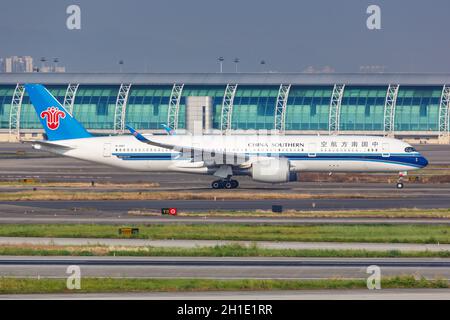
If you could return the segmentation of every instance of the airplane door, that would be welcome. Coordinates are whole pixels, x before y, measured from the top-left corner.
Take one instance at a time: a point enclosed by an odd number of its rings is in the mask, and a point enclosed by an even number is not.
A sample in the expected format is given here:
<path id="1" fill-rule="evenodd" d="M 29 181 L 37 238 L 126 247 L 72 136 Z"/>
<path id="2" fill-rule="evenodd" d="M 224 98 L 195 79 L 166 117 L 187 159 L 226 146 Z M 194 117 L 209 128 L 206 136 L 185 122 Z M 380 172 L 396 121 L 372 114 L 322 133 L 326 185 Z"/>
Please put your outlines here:
<path id="1" fill-rule="evenodd" d="M 316 143 L 309 143 L 308 146 L 308 157 L 316 157 L 317 148 Z"/>
<path id="2" fill-rule="evenodd" d="M 106 157 L 110 157 L 111 155 L 111 143 L 104 143 L 103 150 L 103 156 Z"/>
<path id="3" fill-rule="evenodd" d="M 383 143 L 382 146 L 382 157 L 390 157 L 390 147 L 389 143 Z"/>

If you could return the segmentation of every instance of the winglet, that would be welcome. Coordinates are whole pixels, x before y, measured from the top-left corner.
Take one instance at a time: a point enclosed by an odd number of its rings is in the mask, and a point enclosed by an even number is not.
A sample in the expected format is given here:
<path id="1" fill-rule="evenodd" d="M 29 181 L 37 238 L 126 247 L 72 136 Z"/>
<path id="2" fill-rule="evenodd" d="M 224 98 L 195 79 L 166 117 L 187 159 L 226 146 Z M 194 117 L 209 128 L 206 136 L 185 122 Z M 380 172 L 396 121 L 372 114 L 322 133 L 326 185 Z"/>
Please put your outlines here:
<path id="1" fill-rule="evenodd" d="M 169 135 L 176 135 L 176 134 L 175 130 L 171 129 L 170 127 L 165 124 L 161 124 L 161 125 Z"/>
<path id="2" fill-rule="evenodd" d="M 141 134 L 135 130 L 135 129 L 128 125 L 126 125 L 126 127 L 134 137 L 138 140 L 142 142 L 147 143 L 150 141 Z"/>

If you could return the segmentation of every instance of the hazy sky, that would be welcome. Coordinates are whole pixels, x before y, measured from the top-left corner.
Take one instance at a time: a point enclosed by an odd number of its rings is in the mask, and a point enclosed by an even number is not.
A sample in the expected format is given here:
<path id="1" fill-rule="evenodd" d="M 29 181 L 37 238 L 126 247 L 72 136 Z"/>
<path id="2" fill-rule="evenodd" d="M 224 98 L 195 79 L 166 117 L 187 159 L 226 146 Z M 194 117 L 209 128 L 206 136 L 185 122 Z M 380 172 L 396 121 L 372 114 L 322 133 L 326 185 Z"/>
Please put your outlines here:
<path id="1" fill-rule="evenodd" d="M 217 56 L 225 56 L 224 71 L 234 72 L 233 57 L 240 57 L 239 70 L 245 72 L 261 71 L 260 60 L 264 59 L 267 63 L 264 70 L 298 72 L 312 65 L 318 69 L 328 65 L 338 72 L 358 72 L 361 65 L 384 65 L 389 72 L 450 72 L 450 18 L 450 0 L 370 0 L 253 0 L 123 0 L 119 1 L 95 0 L 2 0 L 0 6 L 0 56 L 19 55 L 30 55 L 38 59 L 43 56 L 49 58 L 58 57 L 69 71 L 87 71 L 115 72 L 119 70 L 118 61 L 124 59 L 124 72 L 218 72 Z M 66 26 L 66 7 L 75 3 L 81 7 L 81 30 L 68 30 Z M 373 3 L 381 7 L 381 30 L 370 30 L 366 27 L 367 7 Z"/>

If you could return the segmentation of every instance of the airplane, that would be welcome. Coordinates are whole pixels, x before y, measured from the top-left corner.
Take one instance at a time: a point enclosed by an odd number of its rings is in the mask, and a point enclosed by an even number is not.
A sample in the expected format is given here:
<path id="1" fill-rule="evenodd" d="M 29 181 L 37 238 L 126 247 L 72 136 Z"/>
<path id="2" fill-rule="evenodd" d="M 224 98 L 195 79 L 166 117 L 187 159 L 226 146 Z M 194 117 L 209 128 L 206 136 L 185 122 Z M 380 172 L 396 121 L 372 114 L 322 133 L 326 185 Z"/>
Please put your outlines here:
<path id="1" fill-rule="evenodd" d="M 239 187 L 239 182 L 232 177 L 246 175 L 256 181 L 268 183 L 283 183 L 297 180 L 297 175 L 306 172 L 398 172 L 397 188 L 404 188 L 402 179 L 409 171 L 424 168 L 429 161 L 406 142 L 391 138 L 376 136 L 340 136 L 259 134 L 253 135 L 176 135 L 171 128 L 164 126 L 168 134 L 164 135 L 141 134 L 130 126 L 126 126 L 132 135 L 95 136 L 87 131 L 57 100 L 45 87 L 39 84 L 26 84 L 25 89 L 28 94 L 46 133 L 47 139 L 32 142 L 33 148 L 83 160 L 120 168 L 145 172 L 169 172 L 211 175 L 218 178 L 211 183 L 212 189 L 233 189 Z"/>

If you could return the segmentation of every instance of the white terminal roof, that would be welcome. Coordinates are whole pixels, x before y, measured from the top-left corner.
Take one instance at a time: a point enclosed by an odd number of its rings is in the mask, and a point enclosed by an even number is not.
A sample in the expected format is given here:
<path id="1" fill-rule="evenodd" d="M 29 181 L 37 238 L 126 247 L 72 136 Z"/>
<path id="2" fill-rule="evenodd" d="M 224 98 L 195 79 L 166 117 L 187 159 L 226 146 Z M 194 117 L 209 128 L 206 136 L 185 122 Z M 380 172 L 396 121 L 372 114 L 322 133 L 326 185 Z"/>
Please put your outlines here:
<path id="1" fill-rule="evenodd" d="M 341 83 L 348 85 L 385 85 L 392 84 L 428 86 L 450 84 L 450 74 L 446 73 L 273 73 L 268 73 L 0 73 L 0 84 L 33 83 L 41 83 L 49 85 L 67 85 L 68 83 L 112 85 L 124 83 L 130 83 L 136 85 L 156 85 L 180 83 L 188 85 L 224 85 L 230 83 L 236 83 L 242 85 L 278 85 L 282 84 L 303 85 L 332 85 Z"/>

